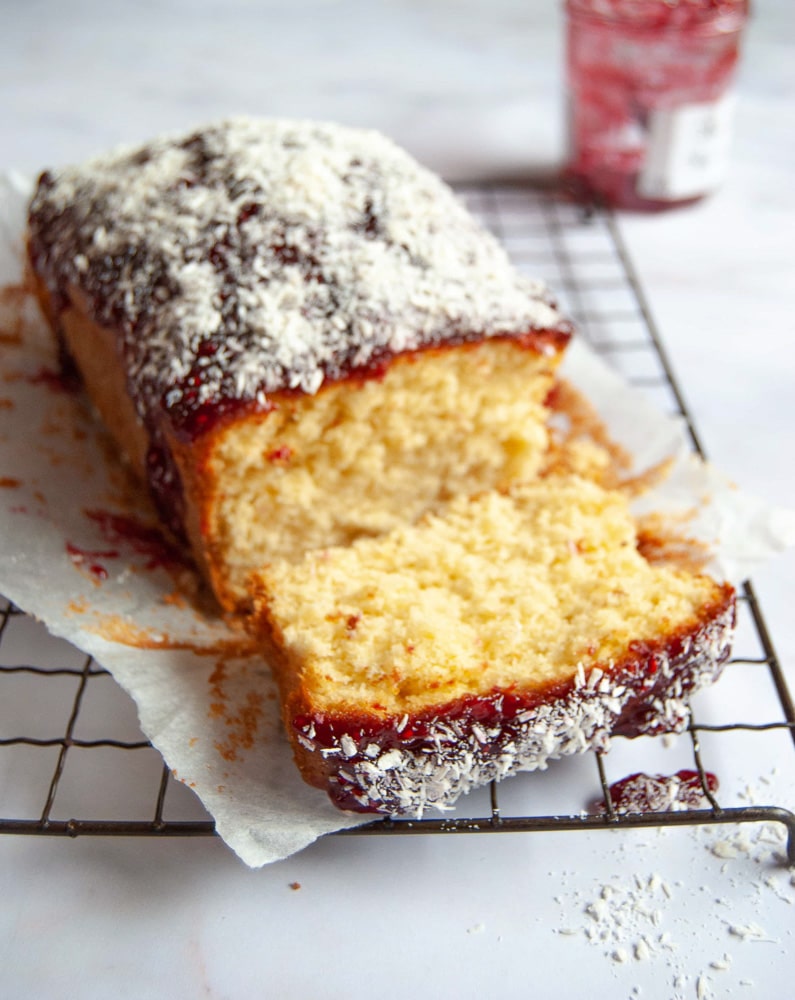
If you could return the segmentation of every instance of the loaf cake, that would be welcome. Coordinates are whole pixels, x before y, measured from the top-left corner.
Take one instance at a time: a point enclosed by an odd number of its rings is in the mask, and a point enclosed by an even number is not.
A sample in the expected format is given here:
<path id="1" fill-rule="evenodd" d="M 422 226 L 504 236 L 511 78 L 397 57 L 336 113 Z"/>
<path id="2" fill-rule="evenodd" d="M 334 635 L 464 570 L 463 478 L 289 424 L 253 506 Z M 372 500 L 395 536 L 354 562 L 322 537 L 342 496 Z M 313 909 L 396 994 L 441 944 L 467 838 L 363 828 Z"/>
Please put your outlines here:
<path id="1" fill-rule="evenodd" d="M 385 532 L 444 505 L 450 498 L 534 477 L 547 441 L 544 402 L 570 332 L 542 285 L 517 276 L 497 242 L 479 226 L 444 184 L 380 134 L 325 123 L 234 119 L 41 176 L 29 210 L 29 261 L 40 301 L 102 419 L 150 490 L 165 524 L 185 543 L 225 608 L 246 609 L 248 575 L 263 564 Z"/>
<path id="2" fill-rule="evenodd" d="M 675 731 L 685 725 L 687 694 L 717 677 L 729 653 L 734 621 L 733 588 L 692 572 L 648 563 L 639 552 L 625 496 L 578 477 L 552 475 L 502 492 L 491 490 L 473 498 L 455 498 L 442 514 L 431 514 L 380 537 L 307 553 L 297 563 L 275 562 L 257 575 L 254 587 L 254 622 L 277 675 L 286 728 L 302 775 L 344 809 L 418 816 L 429 806 L 444 808 L 470 788 L 521 770 L 544 768 L 550 760 L 605 744 L 611 734 L 634 735 Z"/>

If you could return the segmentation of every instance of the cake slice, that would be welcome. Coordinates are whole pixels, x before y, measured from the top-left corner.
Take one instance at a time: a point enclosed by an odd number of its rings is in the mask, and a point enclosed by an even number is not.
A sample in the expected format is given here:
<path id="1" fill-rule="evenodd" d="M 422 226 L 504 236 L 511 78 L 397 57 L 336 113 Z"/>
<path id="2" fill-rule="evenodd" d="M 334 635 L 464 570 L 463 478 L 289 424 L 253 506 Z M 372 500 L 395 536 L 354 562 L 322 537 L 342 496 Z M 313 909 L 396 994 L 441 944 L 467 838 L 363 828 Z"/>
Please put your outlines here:
<path id="1" fill-rule="evenodd" d="M 103 420 L 138 473 L 146 479 L 165 524 L 186 542 L 224 607 L 246 608 L 248 573 L 267 562 L 381 533 L 443 506 L 452 496 L 513 483 L 536 475 L 547 441 L 544 402 L 570 332 L 542 285 L 517 276 L 497 242 L 480 227 L 441 181 L 378 133 L 322 123 L 234 119 L 41 176 L 29 210 L 29 261 L 42 305 Z"/>
<path id="2" fill-rule="evenodd" d="M 580 478 L 550 476 L 502 493 L 492 490 L 472 499 L 456 498 L 444 512 L 377 538 L 308 553 L 298 563 L 276 562 L 254 579 L 256 623 L 278 679 L 286 728 L 302 775 L 344 809 L 420 816 L 429 805 L 444 808 L 471 787 L 523 770 L 544 768 L 551 759 L 604 745 L 610 735 L 670 732 L 685 725 L 687 693 L 716 678 L 729 653 L 734 621 L 733 588 L 692 572 L 648 563 L 637 550 L 634 525 L 624 497 Z"/>

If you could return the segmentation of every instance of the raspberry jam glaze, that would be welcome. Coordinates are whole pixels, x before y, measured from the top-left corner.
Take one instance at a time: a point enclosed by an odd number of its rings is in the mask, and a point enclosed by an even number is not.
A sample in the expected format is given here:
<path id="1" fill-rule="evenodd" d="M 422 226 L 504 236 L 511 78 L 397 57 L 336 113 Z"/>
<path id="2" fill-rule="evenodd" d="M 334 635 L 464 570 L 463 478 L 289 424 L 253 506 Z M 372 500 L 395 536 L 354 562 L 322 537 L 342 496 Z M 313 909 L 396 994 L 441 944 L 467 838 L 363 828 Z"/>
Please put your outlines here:
<path id="1" fill-rule="evenodd" d="M 730 91 L 739 55 L 740 36 L 748 15 L 748 0 L 567 0 L 567 75 L 569 95 L 569 157 L 565 175 L 572 189 L 581 197 L 605 201 L 612 206 L 645 211 L 657 211 L 697 201 L 719 185 L 726 160 L 730 114 Z"/>

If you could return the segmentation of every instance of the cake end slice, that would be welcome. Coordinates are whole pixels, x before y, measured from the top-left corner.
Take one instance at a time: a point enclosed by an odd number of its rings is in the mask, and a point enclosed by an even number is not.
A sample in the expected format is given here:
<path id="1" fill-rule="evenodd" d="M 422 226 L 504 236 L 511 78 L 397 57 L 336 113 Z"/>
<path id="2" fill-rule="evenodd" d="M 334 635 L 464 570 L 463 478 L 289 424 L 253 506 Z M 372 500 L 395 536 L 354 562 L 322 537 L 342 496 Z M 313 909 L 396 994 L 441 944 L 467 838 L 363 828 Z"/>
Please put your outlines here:
<path id="1" fill-rule="evenodd" d="M 310 553 L 298 564 L 274 563 L 253 578 L 255 623 L 279 680 L 285 726 L 302 775 L 343 809 L 418 816 L 429 807 L 448 808 L 464 791 L 518 771 L 544 768 L 553 759 L 605 745 L 611 736 L 677 731 L 687 723 L 687 695 L 717 678 L 730 652 L 735 612 L 733 588 L 687 570 L 649 564 L 637 549 L 634 523 L 624 497 L 576 477 L 550 477 L 503 492 L 489 491 L 471 499 L 457 498 L 446 511 L 378 538 Z"/>

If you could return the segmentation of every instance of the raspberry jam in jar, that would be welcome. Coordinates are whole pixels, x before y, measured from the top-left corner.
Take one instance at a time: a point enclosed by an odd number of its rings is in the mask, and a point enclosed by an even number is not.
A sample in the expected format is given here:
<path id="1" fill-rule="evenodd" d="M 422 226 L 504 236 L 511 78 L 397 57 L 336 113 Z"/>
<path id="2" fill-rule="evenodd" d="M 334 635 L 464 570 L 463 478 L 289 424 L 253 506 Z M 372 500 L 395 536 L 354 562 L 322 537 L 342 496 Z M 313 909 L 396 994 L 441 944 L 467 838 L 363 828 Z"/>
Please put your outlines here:
<path id="1" fill-rule="evenodd" d="M 596 198 L 619 208 L 656 211 L 697 201 L 720 185 L 727 165 L 732 113 L 732 84 L 738 59 L 740 37 L 748 15 L 748 0 L 567 0 L 567 72 L 570 107 L 570 146 L 566 177 L 573 189 L 583 198 Z"/>

